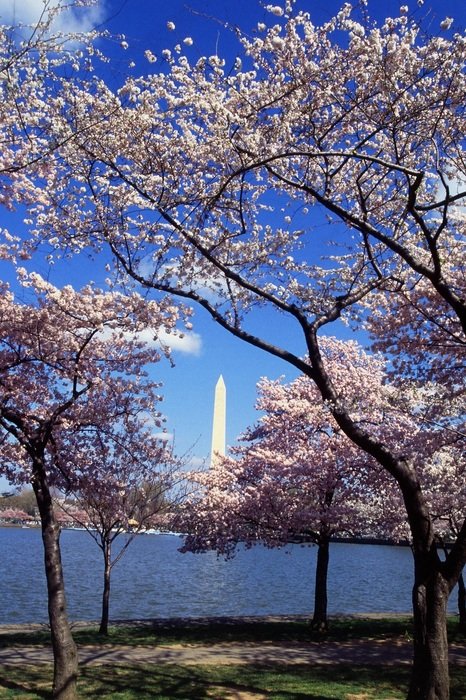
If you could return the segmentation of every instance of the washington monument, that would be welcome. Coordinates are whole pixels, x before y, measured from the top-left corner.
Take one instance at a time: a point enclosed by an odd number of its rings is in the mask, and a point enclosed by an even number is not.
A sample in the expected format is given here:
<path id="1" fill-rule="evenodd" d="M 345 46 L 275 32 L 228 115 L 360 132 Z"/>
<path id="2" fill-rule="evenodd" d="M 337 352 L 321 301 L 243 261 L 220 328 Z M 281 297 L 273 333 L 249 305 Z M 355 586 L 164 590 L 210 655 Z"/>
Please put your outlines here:
<path id="1" fill-rule="evenodd" d="M 213 417 L 212 436 L 211 457 L 210 464 L 211 468 L 215 466 L 218 456 L 224 456 L 226 448 L 226 389 L 222 374 L 220 375 L 215 388 L 214 407 Z"/>

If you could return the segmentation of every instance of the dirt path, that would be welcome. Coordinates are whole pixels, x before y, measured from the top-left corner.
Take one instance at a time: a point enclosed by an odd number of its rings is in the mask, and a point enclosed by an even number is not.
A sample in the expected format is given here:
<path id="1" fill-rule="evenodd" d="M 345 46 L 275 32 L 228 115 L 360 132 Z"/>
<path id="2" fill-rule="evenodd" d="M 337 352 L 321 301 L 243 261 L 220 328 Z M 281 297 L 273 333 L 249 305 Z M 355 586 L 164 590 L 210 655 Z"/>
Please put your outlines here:
<path id="1" fill-rule="evenodd" d="M 207 664 L 219 665 L 230 664 L 333 664 L 340 663 L 377 665 L 382 664 L 397 665 L 410 663 L 412 648 L 410 642 L 387 640 L 380 641 L 362 640 L 354 640 L 346 642 L 330 642 L 299 644 L 272 644 L 232 643 L 208 645 L 201 644 L 191 645 L 156 646 L 86 645 L 79 646 L 79 657 L 82 664 L 101 664 L 122 663 L 127 664 L 166 663 L 192 665 Z M 0 664 L 34 665 L 53 662 L 50 646 L 25 646 L 0 649 Z M 450 645 L 450 662 L 466 666 L 466 647 L 459 645 Z"/>

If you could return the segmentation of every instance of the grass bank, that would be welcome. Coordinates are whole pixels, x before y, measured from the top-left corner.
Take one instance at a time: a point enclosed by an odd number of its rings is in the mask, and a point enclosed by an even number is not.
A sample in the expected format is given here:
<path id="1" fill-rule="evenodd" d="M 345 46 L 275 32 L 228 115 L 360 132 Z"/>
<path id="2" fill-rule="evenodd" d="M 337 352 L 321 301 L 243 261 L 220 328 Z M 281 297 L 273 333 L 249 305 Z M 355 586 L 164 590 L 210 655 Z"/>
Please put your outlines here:
<path id="1" fill-rule="evenodd" d="M 98 634 L 98 627 L 81 623 L 74 625 L 73 636 L 78 644 L 105 644 L 128 645 L 213 644 L 225 642 L 275 643 L 318 641 L 324 640 L 341 642 L 353 639 L 412 639 L 412 624 L 411 617 L 397 617 L 377 618 L 349 617 L 332 619 L 328 632 L 313 631 L 306 619 L 289 620 L 276 620 L 243 618 L 213 618 L 186 620 L 159 620 L 138 622 L 122 622 L 111 625 L 107 638 Z M 26 627 L 20 627 L 12 631 L 0 631 L 0 647 L 48 644 L 50 636 L 46 625 L 40 630 L 28 631 Z M 449 641 L 465 641 L 465 635 L 459 631 L 456 618 L 450 617 L 448 623 Z"/>

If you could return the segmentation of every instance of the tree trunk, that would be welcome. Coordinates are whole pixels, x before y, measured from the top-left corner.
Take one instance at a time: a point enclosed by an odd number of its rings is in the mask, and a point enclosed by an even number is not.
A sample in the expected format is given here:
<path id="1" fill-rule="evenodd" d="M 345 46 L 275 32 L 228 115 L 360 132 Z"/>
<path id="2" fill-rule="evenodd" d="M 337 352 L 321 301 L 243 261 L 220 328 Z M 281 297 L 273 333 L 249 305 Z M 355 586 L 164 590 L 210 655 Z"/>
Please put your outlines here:
<path id="1" fill-rule="evenodd" d="M 417 562 L 415 553 L 415 584 L 413 590 L 414 635 L 414 654 L 411 681 L 407 700 L 449 700 L 449 692 L 448 641 L 447 636 L 446 611 L 450 588 L 440 572 L 439 561 L 437 557 L 430 557 L 430 567 L 426 565 L 426 559 L 422 557 L 423 561 Z M 424 575 L 417 575 L 420 570 L 424 570 Z"/>
<path id="2" fill-rule="evenodd" d="M 41 520 L 48 598 L 48 607 L 54 663 L 53 696 L 56 700 L 76 700 L 77 696 L 76 684 L 78 672 L 78 660 L 76 646 L 72 636 L 67 614 L 63 573 L 59 542 L 60 530 L 54 514 L 52 500 L 44 468 L 40 465 L 35 465 L 32 484 L 36 497 Z"/>
<path id="3" fill-rule="evenodd" d="M 459 623 L 459 628 L 462 632 L 466 632 L 466 589 L 464 580 L 463 573 L 461 573 L 458 580 L 458 601 Z"/>
<path id="4" fill-rule="evenodd" d="M 99 630 L 99 634 L 104 635 L 108 635 L 109 611 L 110 590 L 111 574 L 111 544 L 109 541 L 105 541 L 103 545 L 104 561 L 104 583 L 102 601 L 102 608 L 101 621 Z"/>
<path id="5" fill-rule="evenodd" d="M 315 583 L 314 612 L 311 627 L 320 631 L 325 631 L 328 629 L 327 608 L 327 581 L 329 558 L 329 537 L 324 535 L 319 538 L 318 545 Z"/>

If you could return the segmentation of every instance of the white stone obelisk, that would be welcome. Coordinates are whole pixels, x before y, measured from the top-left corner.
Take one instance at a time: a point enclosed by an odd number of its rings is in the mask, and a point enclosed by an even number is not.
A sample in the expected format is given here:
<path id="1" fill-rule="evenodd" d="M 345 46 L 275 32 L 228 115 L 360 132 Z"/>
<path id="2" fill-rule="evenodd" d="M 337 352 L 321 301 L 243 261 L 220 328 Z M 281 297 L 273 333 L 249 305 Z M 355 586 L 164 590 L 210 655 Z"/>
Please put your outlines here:
<path id="1" fill-rule="evenodd" d="M 222 374 L 220 375 L 215 388 L 212 436 L 211 457 L 210 464 L 211 468 L 214 467 L 219 456 L 224 456 L 226 448 L 226 389 Z"/>

